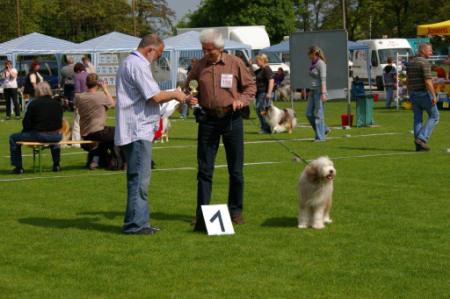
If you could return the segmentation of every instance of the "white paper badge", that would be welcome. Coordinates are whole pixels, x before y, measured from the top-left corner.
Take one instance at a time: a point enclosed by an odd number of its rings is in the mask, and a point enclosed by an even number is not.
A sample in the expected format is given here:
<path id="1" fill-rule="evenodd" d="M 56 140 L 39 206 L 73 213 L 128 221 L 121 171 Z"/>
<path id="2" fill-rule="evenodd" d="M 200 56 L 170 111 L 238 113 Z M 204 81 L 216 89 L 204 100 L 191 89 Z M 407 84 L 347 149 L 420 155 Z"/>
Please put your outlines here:
<path id="1" fill-rule="evenodd" d="M 221 88 L 232 88 L 233 80 L 233 75 L 231 74 L 221 74 Z"/>
<path id="2" fill-rule="evenodd" d="M 223 204 L 218 205 L 202 205 L 201 207 L 208 234 L 209 235 L 226 235 L 235 234 L 234 229 L 232 224 L 231 219 L 227 205 Z"/>

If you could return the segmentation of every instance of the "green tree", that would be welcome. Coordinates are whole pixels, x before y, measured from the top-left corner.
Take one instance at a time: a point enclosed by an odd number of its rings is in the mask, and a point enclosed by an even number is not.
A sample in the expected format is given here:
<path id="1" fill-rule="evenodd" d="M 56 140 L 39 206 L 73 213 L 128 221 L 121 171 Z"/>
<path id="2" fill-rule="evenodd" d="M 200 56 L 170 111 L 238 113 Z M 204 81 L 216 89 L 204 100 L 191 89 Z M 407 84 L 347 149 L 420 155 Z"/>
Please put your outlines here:
<path id="1" fill-rule="evenodd" d="M 293 1 L 289 0 L 279 0 L 275 1 L 269 0 L 224 0 L 220 1 L 210 0 L 204 0 L 201 4 L 199 9 L 191 14 L 189 20 L 185 20 L 178 26 L 193 27 L 235 26 L 244 25 L 265 25 L 272 42 L 275 43 L 281 41 L 285 35 L 288 35 L 295 30 L 295 19 Z"/>

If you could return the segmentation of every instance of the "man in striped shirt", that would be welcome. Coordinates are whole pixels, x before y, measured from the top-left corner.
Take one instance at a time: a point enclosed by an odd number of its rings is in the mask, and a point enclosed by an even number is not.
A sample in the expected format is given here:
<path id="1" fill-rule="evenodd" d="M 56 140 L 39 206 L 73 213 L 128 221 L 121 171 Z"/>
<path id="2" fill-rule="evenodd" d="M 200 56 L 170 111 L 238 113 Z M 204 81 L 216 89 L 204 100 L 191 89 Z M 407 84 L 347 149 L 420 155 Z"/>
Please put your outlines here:
<path id="1" fill-rule="evenodd" d="M 183 103 L 186 99 L 186 95 L 180 91 L 161 91 L 153 77 L 150 68 L 151 63 L 158 60 L 164 49 L 163 41 L 154 33 L 143 37 L 136 51 L 132 52 L 122 63 L 117 73 L 116 86 L 117 92 L 116 117 L 115 144 L 121 147 L 124 153 L 127 164 L 127 205 L 123 228 L 123 232 L 127 234 L 133 234 L 152 235 L 157 232 L 158 228 L 150 226 L 149 221 L 148 196 L 148 189 L 150 181 L 151 169 L 152 139 L 159 126 L 160 110 L 160 104 L 175 99 Z"/>
<path id="2" fill-rule="evenodd" d="M 435 126 L 439 120 L 439 112 L 436 105 L 437 101 L 436 94 L 433 86 L 431 72 L 431 66 L 427 59 L 432 55 L 432 48 L 431 44 L 421 44 L 419 47 L 419 55 L 411 60 L 407 66 L 407 85 L 411 100 L 413 104 L 414 122 L 414 134 L 416 151 L 429 151 L 430 149 L 427 143 Z M 428 119 L 423 125 L 423 114 L 424 110 L 428 115 Z"/>

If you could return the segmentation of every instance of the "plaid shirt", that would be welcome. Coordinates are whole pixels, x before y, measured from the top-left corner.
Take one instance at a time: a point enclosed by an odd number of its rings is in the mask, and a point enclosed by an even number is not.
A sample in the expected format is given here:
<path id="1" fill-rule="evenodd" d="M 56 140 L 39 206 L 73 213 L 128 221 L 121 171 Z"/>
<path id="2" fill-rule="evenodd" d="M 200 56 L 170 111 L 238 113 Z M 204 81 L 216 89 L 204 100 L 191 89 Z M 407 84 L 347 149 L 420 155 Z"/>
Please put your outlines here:
<path id="1" fill-rule="evenodd" d="M 432 78 L 431 71 L 431 66 L 429 62 L 425 58 L 421 57 L 416 57 L 409 62 L 407 66 L 407 86 L 409 91 L 413 91 L 426 90 L 425 80 Z"/>

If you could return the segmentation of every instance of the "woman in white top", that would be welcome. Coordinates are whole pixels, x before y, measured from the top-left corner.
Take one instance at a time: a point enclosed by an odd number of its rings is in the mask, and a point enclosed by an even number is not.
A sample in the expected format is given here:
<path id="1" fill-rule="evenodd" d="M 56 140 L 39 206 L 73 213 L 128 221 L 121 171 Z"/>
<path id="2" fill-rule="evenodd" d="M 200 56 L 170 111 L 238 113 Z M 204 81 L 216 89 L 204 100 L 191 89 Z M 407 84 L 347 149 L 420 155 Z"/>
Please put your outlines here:
<path id="1" fill-rule="evenodd" d="M 17 75 L 18 73 L 16 69 L 12 67 L 12 62 L 8 59 L 5 63 L 5 68 L 1 74 L 1 78 L 4 80 L 3 84 L 4 92 L 4 96 L 6 103 L 6 118 L 8 121 L 11 117 L 11 102 L 13 105 L 16 119 L 20 119 L 20 107 L 17 96 L 17 91 L 18 87 L 17 82 Z"/>

